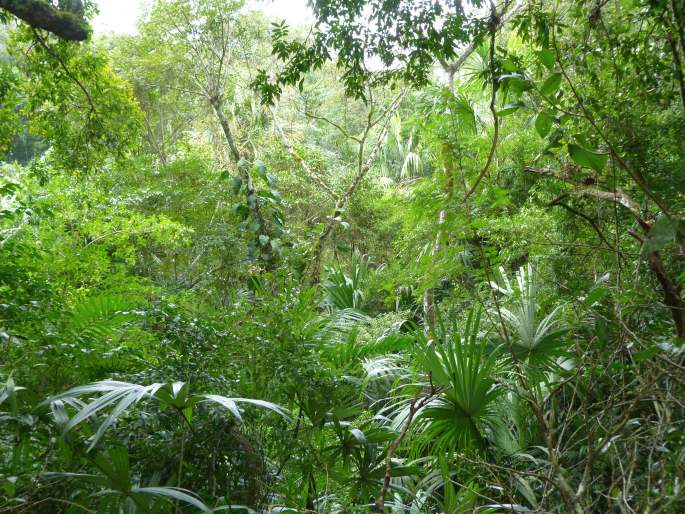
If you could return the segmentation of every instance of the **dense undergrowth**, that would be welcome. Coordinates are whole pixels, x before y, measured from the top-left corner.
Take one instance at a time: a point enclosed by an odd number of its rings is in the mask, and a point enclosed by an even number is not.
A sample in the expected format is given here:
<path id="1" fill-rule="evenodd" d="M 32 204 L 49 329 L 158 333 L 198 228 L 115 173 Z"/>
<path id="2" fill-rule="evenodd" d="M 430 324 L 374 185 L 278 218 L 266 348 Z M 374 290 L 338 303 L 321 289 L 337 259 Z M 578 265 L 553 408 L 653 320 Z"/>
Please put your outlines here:
<path id="1" fill-rule="evenodd" d="M 230 0 L 154 0 L 141 18 L 137 35 L 96 37 L 76 43 L 62 25 L 45 26 L 2 4 L 3 50 L 0 60 L 0 326 L 0 512 L 30 513 L 333 512 L 438 513 L 570 512 L 675 513 L 685 510 L 684 353 L 685 165 L 685 7 L 677 1 L 474 2 L 465 12 L 448 2 L 317 0 L 314 30 L 287 27 Z M 94 4 L 44 2 L 46 7 L 86 26 Z"/>

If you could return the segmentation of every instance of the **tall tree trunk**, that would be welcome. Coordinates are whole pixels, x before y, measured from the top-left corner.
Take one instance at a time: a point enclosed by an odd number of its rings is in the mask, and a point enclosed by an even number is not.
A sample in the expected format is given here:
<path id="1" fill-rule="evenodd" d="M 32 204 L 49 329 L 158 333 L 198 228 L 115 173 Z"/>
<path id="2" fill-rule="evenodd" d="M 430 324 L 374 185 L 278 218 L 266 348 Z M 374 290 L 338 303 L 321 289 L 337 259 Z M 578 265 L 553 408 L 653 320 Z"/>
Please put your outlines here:
<path id="1" fill-rule="evenodd" d="M 223 105 L 221 99 L 215 98 L 210 102 L 216 114 L 226 139 L 229 146 L 230 152 L 234 162 L 238 165 L 241 159 L 241 156 L 236 144 L 228 121 L 223 110 Z"/>

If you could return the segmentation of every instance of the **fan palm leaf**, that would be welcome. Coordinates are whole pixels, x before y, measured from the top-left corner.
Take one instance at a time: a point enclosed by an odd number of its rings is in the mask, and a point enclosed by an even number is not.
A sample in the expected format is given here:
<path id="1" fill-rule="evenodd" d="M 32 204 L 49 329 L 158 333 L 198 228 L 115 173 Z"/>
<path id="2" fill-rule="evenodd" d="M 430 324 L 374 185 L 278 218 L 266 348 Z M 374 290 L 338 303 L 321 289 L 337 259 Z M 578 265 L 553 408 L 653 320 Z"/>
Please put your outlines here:
<path id="1" fill-rule="evenodd" d="M 497 361 L 494 354 L 486 354 L 487 340 L 478 340 L 479 314 L 471 314 L 462 337 L 454 333 L 441 344 L 424 344 L 421 351 L 424 368 L 428 373 L 434 387 L 442 392 L 423 409 L 417 417 L 422 429 L 422 436 L 425 441 L 443 450 L 465 449 L 475 446 L 482 447 L 484 440 L 483 426 L 495 416 L 495 401 L 502 391 L 496 384 Z"/>
<path id="2" fill-rule="evenodd" d="M 502 316 L 509 326 L 513 335 L 512 350 L 517 360 L 524 361 L 534 366 L 544 365 L 548 367 L 554 365 L 555 359 L 564 355 L 564 335 L 568 334 L 568 329 L 564 327 L 560 318 L 562 306 L 557 306 L 546 315 L 542 315 L 537 281 L 531 265 L 529 263 L 526 268 L 522 267 L 516 272 L 516 289 L 514 289 L 503 268 L 499 269 L 502 280 L 502 285 L 492 282 L 491 287 L 511 299 L 510 305 L 498 309 Z"/>

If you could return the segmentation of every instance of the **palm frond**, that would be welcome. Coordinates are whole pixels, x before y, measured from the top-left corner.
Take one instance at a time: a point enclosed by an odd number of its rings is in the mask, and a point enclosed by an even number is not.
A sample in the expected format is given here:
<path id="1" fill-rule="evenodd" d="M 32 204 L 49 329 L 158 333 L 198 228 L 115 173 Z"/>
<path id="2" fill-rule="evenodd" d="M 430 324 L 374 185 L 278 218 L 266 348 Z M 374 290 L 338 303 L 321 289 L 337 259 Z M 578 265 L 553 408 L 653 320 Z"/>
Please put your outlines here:
<path id="1" fill-rule="evenodd" d="M 244 398 L 229 398 L 224 396 L 209 394 L 202 395 L 190 394 L 187 384 L 182 382 L 156 383 L 147 386 L 117 381 L 102 381 L 87 385 L 75 387 L 61 394 L 44 401 L 40 405 L 53 404 L 53 412 L 58 423 L 62 423 L 64 435 L 87 419 L 97 419 L 98 413 L 110 409 L 109 414 L 99 425 L 89 445 L 89 451 L 93 449 L 101 439 L 107 429 L 111 427 L 121 415 L 131 407 L 143 400 L 154 400 L 163 405 L 174 408 L 181 412 L 201 402 L 211 402 L 227 409 L 238 421 L 242 422 L 242 417 L 237 404 L 242 403 L 253 405 L 270 410 L 289 420 L 291 415 L 285 408 L 263 400 Z M 76 414 L 65 422 L 65 412 L 61 401 L 77 407 Z M 88 403 L 75 403 L 76 398 L 93 395 L 99 395 Z"/>
<path id="2" fill-rule="evenodd" d="M 355 255 L 352 260 L 351 269 L 349 274 L 345 273 L 340 266 L 327 267 L 327 276 L 321 285 L 326 295 L 326 299 L 329 306 L 340 310 L 349 309 L 362 310 L 364 299 L 363 285 L 369 271 L 368 260 L 361 256 Z"/>
<path id="3" fill-rule="evenodd" d="M 502 285 L 491 282 L 492 288 L 510 299 L 510 304 L 500 308 L 500 312 L 508 324 L 514 336 L 512 343 L 512 350 L 518 360 L 525 361 L 532 365 L 554 366 L 555 359 L 565 354 L 563 346 L 565 342 L 564 337 L 568 332 L 561 320 L 561 305 L 557 306 L 546 315 L 542 316 L 539 298 L 539 289 L 536 277 L 530 264 L 526 268 L 522 267 L 517 271 L 515 277 L 516 289 L 513 288 L 503 268 L 499 269 L 502 280 Z"/>
<path id="4" fill-rule="evenodd" d="M 424 344 L 420 351 L 424 368 L 431 378 L 433 385 L 442 392 L 418 414 L 417 419 L 423 430 L 422 437 L 425 442 L 444 450 L 464 449 L 475 446 L 482 447 L 484 440 L 483 426 L 494 417 L 494 403 L 502 391 L 496 384 L 497 362 L 495 355 L 486 353 L 488 342 L 477 338 L 480 316 L 472 314 L 461 337 L 454 333 L 441 344 Z"/>
<path id="5" fill-rule="evenodd" d="M 152 496 L 158 499 L 163 499 L 177 501 L 181 501 L 190 505 L 205 513 L 211 514 L 213 511 L 196 496 L 190 491 L 184 489 L 173 487 L 135 487 L 131 489 L 131 495 L 139 495 Z"/>

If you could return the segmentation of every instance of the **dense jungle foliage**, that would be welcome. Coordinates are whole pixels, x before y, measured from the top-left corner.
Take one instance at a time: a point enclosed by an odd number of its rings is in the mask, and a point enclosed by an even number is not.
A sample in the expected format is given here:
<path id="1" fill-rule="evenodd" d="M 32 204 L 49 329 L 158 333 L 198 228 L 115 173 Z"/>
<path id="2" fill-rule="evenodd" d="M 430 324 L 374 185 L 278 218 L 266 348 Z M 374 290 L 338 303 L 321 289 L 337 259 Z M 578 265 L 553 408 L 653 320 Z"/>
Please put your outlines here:
<path id="1" fill-rule="evenodd" d="M 312 0 L 313 26 L 291 26 L 239 0 L 150 0 L 134 35 L 92 35 L 96 1 L 0 0 L 0 442 L 0 512 L 25 513 L 508 513 L 685 513 L 685 35 L 684 0 Z"/>

